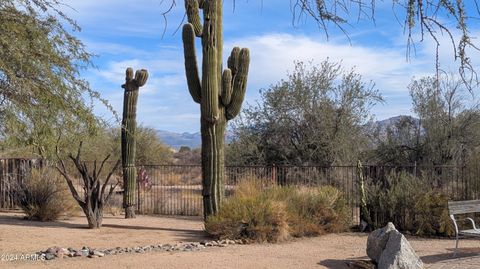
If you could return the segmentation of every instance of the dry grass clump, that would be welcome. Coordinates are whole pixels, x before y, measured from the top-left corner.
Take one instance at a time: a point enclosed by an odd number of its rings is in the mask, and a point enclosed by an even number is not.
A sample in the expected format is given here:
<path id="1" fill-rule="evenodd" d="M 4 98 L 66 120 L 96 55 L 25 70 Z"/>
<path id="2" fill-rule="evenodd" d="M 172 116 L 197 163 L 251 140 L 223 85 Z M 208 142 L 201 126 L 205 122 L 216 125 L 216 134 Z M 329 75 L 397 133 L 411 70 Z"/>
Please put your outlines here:
<path id="1" fill-rule="evenodd" d="M 244 181 L 239 184 L 234 194 L 224 202 L 218 214 L 208 218 L 205 225 L 206 231 L 216 238 L 247 239 L 259 242 L 276 242 L 285 240 L 292 237 L 312 236 L 330 232 L 344 231 L 349 225 L 349 217 L 347 203 L 339 191 L 332 187 L 321 187 L 301 190 L 296 188 L 275 186 L 266 187 L 257 181 Z"/>
<path id="2" fill-rule="evenodd" d="M 56 171 L 51 168 L 33 169 L 30 175 L 26 178 L 24 182 L 18 183 L 17 190 L 15 194 L 19 205 L 26 215 L 26 218 L 31 220 L 50 221 L 56 220 L 63 216 L 64 217 L 72 216 L 76 212 L 77 208 L 76 204 L 72 197 L 64 180 Z"/>

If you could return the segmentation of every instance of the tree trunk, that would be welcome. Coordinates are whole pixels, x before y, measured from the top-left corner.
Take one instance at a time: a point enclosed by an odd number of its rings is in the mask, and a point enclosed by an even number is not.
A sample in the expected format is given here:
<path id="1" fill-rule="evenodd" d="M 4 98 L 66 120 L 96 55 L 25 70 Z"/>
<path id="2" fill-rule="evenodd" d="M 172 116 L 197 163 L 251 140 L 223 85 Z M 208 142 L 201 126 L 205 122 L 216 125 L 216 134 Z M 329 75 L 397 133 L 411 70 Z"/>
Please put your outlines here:
<path id="1" fill-rule="evenodd" d="M 89 229 L 96 229 L 101 228 L 103 220 L 103 208 L 104 207 L 100 206 L 98 208 L 94 209 L 90 208 L 92 207 L 83 208 L 83 210 L 86 216 L 88 224 Z"/>
<path id="2" fill-rule="evenodd" d="M 223 116 L 216 124 L 212 124 L 206 121 L 202 120 L 201 126 L 202 142 L 202 178 L 203 190 L 204 218 L 206 219 L 210 215 L 217 213 L 224 195 L 224 137 L 226 124 L 226 120 Z"/>

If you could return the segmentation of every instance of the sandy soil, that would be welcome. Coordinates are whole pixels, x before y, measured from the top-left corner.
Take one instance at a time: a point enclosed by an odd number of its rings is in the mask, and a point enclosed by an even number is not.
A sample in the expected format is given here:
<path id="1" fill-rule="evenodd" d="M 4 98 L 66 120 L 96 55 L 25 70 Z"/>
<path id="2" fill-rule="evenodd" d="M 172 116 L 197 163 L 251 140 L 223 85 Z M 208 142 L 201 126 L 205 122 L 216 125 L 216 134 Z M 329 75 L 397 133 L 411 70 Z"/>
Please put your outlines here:
<path id="1" fill-rule="evenodd" d="M 47 261 L 0 262 L 0 268 L 197 268 L 202 265 L 206 265 L 210 268 L 323 268 L 339 269 L 348 268 L 347 261 L 354 259 L 366 259 L 365 250 L 367 235 L 359 233 L 345 233 L 341 234 L 332 234 L 314 238 L 299 239 L 279 244 L 263 244 L 239 245 L 222 248 L 210 248 L 195 252 L 156 252 L 141 254 L 125 254 L 92 259 L 86 258 L 69 258 Z M 195 241 L 206 239 L 201 218 L 173 218 L 149 216 L 140 216 L 136 219 L 126 220 L 119 216 L 105 217 L 103 229 L 97 230 L 87 230 L 84 218 L 78 217 L 69 220 L 50 223 L 44 223 L 23 220 L 21 213 L 0 213 L 0 254 L 12 254 L 29 253 L 55 246 L 80 248 L 84 246 L 102 248 L 139 246 L 153 244 Z M 432 239 L 408 238 L 427 266 L 450 259 L 454 240 L 450 239 Z M 480 255 L 480 240 L 461 240 L 462 257 Z"/>

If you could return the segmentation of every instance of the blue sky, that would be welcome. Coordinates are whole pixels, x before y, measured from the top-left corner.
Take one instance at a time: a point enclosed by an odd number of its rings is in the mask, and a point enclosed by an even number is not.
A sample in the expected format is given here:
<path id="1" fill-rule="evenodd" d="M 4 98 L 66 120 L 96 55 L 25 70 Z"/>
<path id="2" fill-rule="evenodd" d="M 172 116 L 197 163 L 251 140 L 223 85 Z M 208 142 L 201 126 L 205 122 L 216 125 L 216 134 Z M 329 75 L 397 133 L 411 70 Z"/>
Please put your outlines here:
<path id="1" fill-rule="evenodd" d="M 293 26 L 290 0 L 237 0 L 233 11 L 233 0 L 226 0 L 224 6 L 224 54 L 228 55 L 233 46 L 248 47 L 252 53 L 245 105 L 252 104 L 259 100 L 259 89 L 267 87 L 286 77 L 288 71 L 293 69 L 294 60 L 320 62 L 328 58 L 332 61 L 339 62 L 347 69 L 354 67 L 357 73 L 361 74 L 366 82 L 373 80 L 387 103 L 378 105 L 371 110 L 377 120 L 401 114 L 412 114 L 407 86 L 413 76 L 418 77 L 434 74 L 435 43 L 430 38 L 416 45 L 416 52 L 407 62 L 406 55 L 406 37 L 403 27 L 394 17 L 390 0 L 377 3 L 375 24 L 370 21 L 362 21 L 346 27 L 350 39 L 334 27 L 330 27 L 328 41 L 324 32 L 308 17 L 301 17 Z M 76 34 L 86 45 L 88 51 L 97 55 L 92 59 L 97 68 L 82 72 L 82 76 L 111 103 L 116 111 L 121 114 L 123 90 L 120 86 L 124 81 L 124 70 L 130 66 L 135 69 L 146 68 L 150 75 L 147 85 L 140 92 L 137 117 L 139 123 L 153 128 L 178 132 L 197 132 L 199 128 L 199 108 L 189 95 L 184 74 L 181 32 L 176 30 L 181 24 L 184 14 L 183 0 L 177 0 L 177 5 L 167 16 L 167 26 L 161 14 L 168 8 L 169 0 L 69 0 L 64 2 L 74 8 L 65 10 L 81 26 L 82 31 Z M 440 60 L 444 69 L 455 71 L 457 67 L 452 52 L 452 47 L 447 38 L 440 36 L 442 43 L 440 50 Z M 116 125 L 112 114 L 99 104 L 94 111 Z M 475 38 L 480 28 L 474 24 L 471 33 Z M 480 59 L 480 54 L 475 52 L 471 58 Z"/>

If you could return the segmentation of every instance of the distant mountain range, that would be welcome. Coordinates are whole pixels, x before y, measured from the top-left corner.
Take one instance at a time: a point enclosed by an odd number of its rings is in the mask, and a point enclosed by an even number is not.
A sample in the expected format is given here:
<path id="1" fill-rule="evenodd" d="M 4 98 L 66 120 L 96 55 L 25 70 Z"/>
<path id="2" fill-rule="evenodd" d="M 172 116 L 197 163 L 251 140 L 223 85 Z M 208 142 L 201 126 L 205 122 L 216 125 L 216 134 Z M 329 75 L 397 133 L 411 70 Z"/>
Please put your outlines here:
<path id="1" fill-rule="evenodd" d="M 179 133 L 162 130 L 157 130 L 157 134 L 162 141 L 166 144 L 173 148 L 178 150 L 182 146 L 187 146 L 191 148 L 197 148 L 201 146 L 201 136 L 200 132 L 192 133 L 185 132 L 183 133 Z M 373 122 L 369 124 L 368 129 L 371 130 L 375 130 L 378 128 L 379 134 L 386 134 L 388 128 L 395 128 L 395 125 L 401 120 L 407 118 L 411 119 L 415 123 L 419 124 L 419 120 L 413 117 L 404 115 L 400 115 L 383 120 Z M 231 141 L 233 137 L 231 135 L 227 135 L 227 141 Z"/>
<path id="2" fill-rule="evenodd" d="M 193 149 L 193 148 L 197 148 L 201 146 L 201 136 L 200 132 L 192 133 L 185 132 L 183 133 L 178 133 L 167 131 L 161 130 L 157 130 L 157 134 L 162 141 L 166 144 L 175 149 L 179 149 L 182 146 L 187 146 Z"/>

